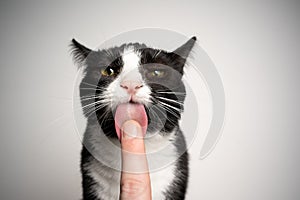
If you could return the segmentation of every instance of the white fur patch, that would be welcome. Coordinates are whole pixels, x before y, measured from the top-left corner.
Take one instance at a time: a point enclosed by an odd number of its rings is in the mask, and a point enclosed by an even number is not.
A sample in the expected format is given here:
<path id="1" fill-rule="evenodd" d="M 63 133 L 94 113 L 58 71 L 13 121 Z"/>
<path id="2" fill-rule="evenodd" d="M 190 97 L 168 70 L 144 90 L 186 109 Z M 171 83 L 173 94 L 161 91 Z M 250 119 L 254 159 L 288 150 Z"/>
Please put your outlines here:
<path id="1" fill-rule="evenodd" d="M 122 57 L 123 63 L 124 63 L 123 68 L 121 75 L 123 79 L 128 77 L 130 79 L 132 78 L 138 81 L 142 81 L 142 77 L 138 69 L 140 65 L 139 63 L 141 58 L 140 59 L 140 55 L 138 52 L 134 51 L 134 49 L 129 47 L 124 50 Z"/>
<path id="2" fill-rule="evenodd" d="M 150 177 L 152 194 L 152 199 L 157 200 L 165 199 L 164 194 L 175 177 L 174 172 L 175 174 L 175 162 L 178 158 L 174 144 L 171 142 L 174 137 L 174 131 L 167 136 L 163 136 L 159 134 L 156 134 L 149 138 L 145 139 L 145 146 L 147 154 L 148 165 L 150 173 Z"/>

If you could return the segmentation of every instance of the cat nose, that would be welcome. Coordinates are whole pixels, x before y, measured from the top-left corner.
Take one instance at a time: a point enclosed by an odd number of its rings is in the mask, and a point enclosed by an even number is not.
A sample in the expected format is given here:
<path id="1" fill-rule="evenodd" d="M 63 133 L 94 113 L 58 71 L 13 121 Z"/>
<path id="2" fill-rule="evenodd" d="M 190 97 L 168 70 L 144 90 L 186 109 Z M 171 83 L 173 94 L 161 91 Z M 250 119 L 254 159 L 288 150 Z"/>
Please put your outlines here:
<path id="1" fill-rule="evenodd" d="M 130 81 L 124 81 L 120 84 L 120 88 L 121 87 L 126 90 L 129 94 L 135 94 L 139 88 L 140 90 L 141 86 L 142 88 L 143 86 L 142 82 Z"/>

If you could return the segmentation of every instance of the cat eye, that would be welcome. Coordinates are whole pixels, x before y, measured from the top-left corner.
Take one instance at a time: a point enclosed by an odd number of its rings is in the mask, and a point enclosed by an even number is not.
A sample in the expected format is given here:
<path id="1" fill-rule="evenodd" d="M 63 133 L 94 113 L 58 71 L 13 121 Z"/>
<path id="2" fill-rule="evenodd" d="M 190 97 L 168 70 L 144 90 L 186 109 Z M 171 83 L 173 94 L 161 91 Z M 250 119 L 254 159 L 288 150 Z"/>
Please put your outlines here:
<path id="1" fill-rule="evenodd" d="M 148 77 L 153 78 L 161 78 L 165 77 L 166 72 L 162 70 L 154 70 L 147 73 Z"/>
<path id="2" fill-rule="evenodd" d="M 115 72 L 113 68 L 112 67 L 108 67 L 106 68 L 101 70 L 101 74 L 104 76 L 111 76 L 115 75 Z"/>

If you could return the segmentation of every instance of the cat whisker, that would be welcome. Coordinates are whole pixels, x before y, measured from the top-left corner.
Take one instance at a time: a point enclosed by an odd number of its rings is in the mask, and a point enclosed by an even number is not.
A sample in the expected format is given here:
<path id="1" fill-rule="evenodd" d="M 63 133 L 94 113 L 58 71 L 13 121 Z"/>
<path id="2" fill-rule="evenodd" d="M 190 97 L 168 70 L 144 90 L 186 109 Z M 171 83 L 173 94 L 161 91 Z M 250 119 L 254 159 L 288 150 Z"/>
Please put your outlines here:
<path id="1" fill-rule="evenodd" d="M 88 118 L 93 114 L 95 114 L 97 109 L 102 109 L 98 107 L 100 107 L 100 105 L 90 108 L 84 109 L 85 110 L 85 114 L 87 117 Z"/>
<path id="2" fill-rule="evenodd" d="M 83 108 L 81 105 L 77 107 L 73 107 L 74 111 L 76 111 L 76 112 L 80 110 L 82 110 L 85 115 L 86 115 L 93 112 L 94 110 L 95 112 L 96 107 L 99 108 L 97 107 L 101 108 L 100 107 L 108 106 L 109 104 L 108 102 L 107 104 L 95 105 L 97 104 L 89 105 L 85 105 L 87 106 Z"/>
<path id="3" fill-rule="evenodd" d="M 85 85 L 92 86 L 92 88 L 97 89 L 102 89 L 104 90 L 107 89 L 98 85 L 96 85 L 82 81 L 81 83 Z"/>
<path id="4" fill-rule="evenodd" d="M 158 96 L 155 97 L 169 102 L 179 104 L 180 105 L 184 105 L 184 104 L 180 102 L 175 100 L 162 97 Z"/>
<path id="5" fill-rule="evenodd" d="M 168 109 L 169 112 L 178 118 L 181 117 L 173 112 L 174 111 L 169 110 Z M 166 121 L 168 120 L 169 122 L 170 123 L 175 126 L 176 124 L 171 120 L 166 117 L 167 120 Z M 159 109 L 157 109 L 158 111 L 164 115 L 166 115 L 166 113 L 164 113 Z M 162 124 L 162 121 L 161 122 Z"/>
<path id="6" fill-rule="evenodd" d="M 94 88 L 95 87 L 96 88 L 100 86 L 96 85 L 82 81 L 81 84 L 88 85 L 88 86 L 92 86 Z"/>
<path id="7" fill-rule="evenodd" d="M 88 97 L 94 97 L 98 95 L 96 94 L 92 94 L 88 95 L 83 95 L 79 97 L 80 99 Z M 100 96 L 100 95 L 99 94 L 99 96 Z"/>
<path id="8" fill-rule="evenodd" d="M 136 96 L 139 98 L 139 102 L 146 103 L 152 103 L 151 99 L 150 99 L 147 97 Z M 145 103 L 144 105 L 146 105 Z"/>
<path id="9" fill-rule="evenodd" d="M 163 122 L 155 110 L 154 111 L 154 108 L 161 113 L 165 116 L 166 119 L 167 115 L 166 117 L 167 114 L 162 112 L 162 111 L 155 107 L 154 106 L 153 111 L 153 113 L 157 116 L 156 120 L 157 118 L 163 126 L 164 123 Z"/>
<path id="10" fill-rule="evenodd" d="M 85 97 L 98 96 L 96 95 L 100 96 L 104 94 L 99 94 L 95 93 L 96 94 L 84 95 L 79 98 L 84 97 Z M 106 95 L 105 93 L 105 96 L 108 95 L 112 96 L 111 95 L 111 93 L 107 93 Z"/>
<path id="11" fill-rule="evenodd" d="M 186 93 L 179 92 L 175 92 L 161 91 L 156 91 L 153 93 L 167 94 L 171 94 L 178 95 L 176 94 L 181 95 L 185 95 Z"/>
<path id="12" fill-rule="evenodd" d="M 161 101 L 158 100 L 156 101 L 162 105 L 166 106 L 179 112 L 181 112 L 181 110 L 180 109 L 170 105 Z"/>
<path id="13" fill-rule="evenodd" d="M 105 89 L 97 88 L 92 88 L 86 87 L 84 88 L 80 88 L 80 90 L 87 90 L 100 91 L 105 91 Z"/>
<path id="14" fill-rule="evenodd" d="M 107 103 L 100 104 L 99 102 L 94 102 L 89 104 L 88 104 L 83 107 L 82 105 L 83 110 L 88 110 L 86 109 L 94 108 L 98 106 L 103 106 L 101 105 L 105 106 L 106 105 L 110 105 Z M 97 105 L 98 104 L 100 105 Z"/>
<path id="15" fill-rule="evenodd" d="M 99 100 L 106 99 L 101 96 L 94 96 L 92 95 L 88 97 L 77 97 L 79 98 L 76 97 L 72 99 L 69 100 L 73 100 L 74 102 L 74 100 L 79 101 L 85 101 L 95 99 L 96 100 L 97 99 L 101 99 Z"/>
<path id="16" fill-rule="evenodd" d="M 180 118 L 180 115 L 176 113 L 169 108 L 164 106 L 161 106 L 165 109 L 167 109 L 165 110 L 174 116 L 178 118 Z"/>
<path id="17" fill-rule="evenodd" d="M 94 93 L 96 94 L 84 95 L 79 97 L 75 97 L 78 99 L 82 99 L 92 97 L 99 98 L 104 98 L 102 99 L 110 97 L 113 95 L 110 93 L 105 94 L 105 96 L 106 97 L 102 97 L 104 96 L 104 94 L 98 94 Z"/>
<path id="18" fill-rule="evenodd" d="M 101 96 L 91 96 L 89 97 L 81 98 L 82 101 L 85 101 L 89 100 L 94 99 L 107 100 L 107 97 L 105 98 Z"/>
<path id="19" fill-rule="evenodd" d="M 100 100 L 93 102 L 89 104 L 82 106 L 82 108 L 84 108 L 96 105 L 96 104 L 105 103 L 110 103 L 110 101 L 108 100 Z"/>
<path id="20" fill-rule="evenodd" d="M 165 111 L 167 111 L 171 114 L 178 118 L 180 117 L 180 115 L 176 113 L 175 112 L 175 111 L 168 107 L 166 106 L 169 104 L 162 104 L 162 102 L 158 101 L 157 103 L 165 109 L 167 110 Z M 179 109 L 178 111 L 177 109 L 176 111 L 180 113 Z"/>
<path id="21" fill-rule="evenodd" d="M 169 105 L 157 99 L 153 98 L 151 99 L 153 103 L 157 103 L 158 104 L 165 109 L 170 113 L 178 118 L 180 117 L 178 113 L 177 115 L 172 109 L 173 109 L 178 112 L 179 112 L 180 114 L 181 110 L 175 107 Z"/>
<path id="22" fill-rule="evenodd" d="M 108 114 L 109 114 L 110 109 L 107 107 L 106 108 L 104 112 L 104 116 L 103 114 L 102 120 L 100 125 L 102 128 L 102 126 L 105 120 L 106 121 L 109 119 L 106 119 Z"/>
<path id="23" fill-rule="evenodd" d="M 101 104 L 103 105 L 98 105 L 89 109 L 86 113 L 87 117 L 87 118 L 91 116 L 92 114 L 97 112 L 99 110 L 109 105 L 110 104 Z"/>

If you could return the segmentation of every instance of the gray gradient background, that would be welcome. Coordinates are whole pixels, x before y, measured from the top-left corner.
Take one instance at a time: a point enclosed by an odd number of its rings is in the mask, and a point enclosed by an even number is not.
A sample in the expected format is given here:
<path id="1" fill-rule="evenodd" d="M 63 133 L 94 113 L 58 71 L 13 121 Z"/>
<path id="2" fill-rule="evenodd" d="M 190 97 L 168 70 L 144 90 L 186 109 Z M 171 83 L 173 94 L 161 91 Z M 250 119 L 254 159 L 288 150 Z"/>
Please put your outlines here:
<path id="1" fill-rule="evenodd" d="M 198 42 L 211 58 L 215 64 L 223 81 L 226 97 L 226 121 L 221 139 L 212 154 L 204 160 L 198 160 L 200 147 L 194 145 L 191 149 L 191 177 L 187 199 L 219 200 L 224 199 L 241 200 L 295 200 L 300 199 L 299 187 L 300 183 L 299 130 L 299 96 L 300 10 L 300 1 L 211 1 L 207 2 L 195 1 L 144 1 L 100 2 L 82 1 L 78 4 L 73 1 L 63 3 L 23 1 L 1 1 L 0 6 L 0 75 L 1 98 L 0 173 L 0 200 L 59 199 L 79 199 L 81 194 L 79 164 L 80 143 L 73 126 L 71 98 L 76 71 L 66 47 L 70 39 L 75 36 L 90 46 L 95 47 L 106 39 L 125 31 L 145 27 L 159 27 L 176 31 L 188 36 L 194 35 L 198 36 Z"/>

